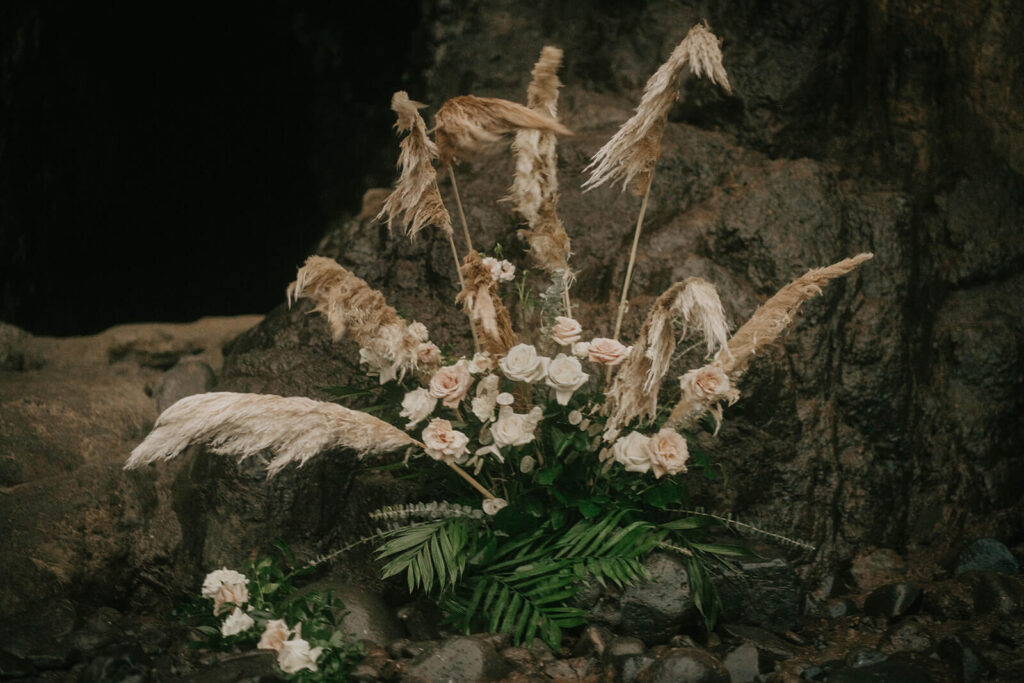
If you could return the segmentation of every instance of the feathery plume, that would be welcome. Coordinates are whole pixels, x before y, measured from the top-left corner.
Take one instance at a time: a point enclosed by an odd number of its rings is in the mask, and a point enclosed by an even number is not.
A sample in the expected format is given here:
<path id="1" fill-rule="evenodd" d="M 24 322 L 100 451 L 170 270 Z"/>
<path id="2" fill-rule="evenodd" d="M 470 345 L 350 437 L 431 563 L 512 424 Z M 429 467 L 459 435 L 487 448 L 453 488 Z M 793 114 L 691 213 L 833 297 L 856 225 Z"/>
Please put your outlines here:
<path id="1" fill-rule="evenodd" d="M 124 469 L 134 469 L 161 459 L 171 459 L 191 445 L 206 443 L 212 452 L 246 458 L 268 448 L 275 456 L 266 467 L 272 477 L 291 461 L 301 465 L 318 454 L 335 449 L 353 449 L 361 456 L 393 451 L 406 446 L 418 445 L 417 441 L 402 431 L 371 415 L 333 404 L 300 397 L 215 392 L 190 396 L 178 401 L 161 414 L 152 431 L 140 445 L 135 447 Z"/>
<path id="2" fill-rule="evenodd" d="M 471 95 L 454 97 L 443 104 L 436 114 L 435 137 L 440 163 L 447 164 L 469 161 L 478 156 L 493 153 L 499 149 L 504 135 L 522 129 L 535 129 L 546 130 L 565 135 L 572 135 L 571 131 L 556 120 L 514 102 L 493 98 L 482 98 Z"/>
<path id="3" fill-rule="evenodd" d="M 719 368 L 727 379 L 726 386 L 730 386 L 745 372 L 752 358 L 758 350 L 775 342 L 792 321 L 802 303 L 816 296 L 828 282 L 850 272 L 873 257 L 873 253 L 862 253 L 826 267 L 813 269 L 785 286 L 758 308 L 750 319 L 735 332 L 723 350 L 718 353 L 710 368 Z M 687 394 L 685 383 L 688 373 L 679 379 L 684 387 L 683 395 L 670 415 L 669 424 L 681 424 L 691 425 L 706 411 L 714 408 L 706 402 Z M 729 399 L 734 401 L 738 394 L 732 394 Z M 716 420 L 720 420 L 720 415 L 716 415 Z"/>
<path id="4" fill-rule="evenodd" d="M 709 355 L 726 346 L 728 329 L 720 299 L 714 287 L 701 278 L 692 277 L 672 285 L 654 303 L 627 360 L 623 363 L 607 393 L 603 411 L 609 418 L 605 426 L 613 434 L 637 417 L 653 418 L 657 411 L 657 398 L 662 380 L 669 368 L 676 346 L 676 336 L 671 322 L 677 318 L 683 321 L 680 339 L 688 337 L 692 331 L 698 332 L 706 342 Z"/>
<path id="5" fill-rule="evenodd" d="M 299 270 L 295 281 L 288 286 L 287 297 L 289 306 L 302 297 L 312 298 L 317 306 L 314 310 L 326 316 L 336 342 L 346 333 L 364 348 L 394 363 L 396 369 L 402 373 L 410 369 L 430 369 L 421 367 L 420 356 L 422 345 L 429 344 L 400 317 L 395 310 L 387 304 L 383 294 L 373 289 L 363 280 L 329 258 L 312 255 Z"/>
<path id="6" fill-rule="evenodd" d="M 586 170 L 591 170 L 591 176 L 584 184 L 584 189 L 589 190 L 608 182 L 623 181 L 623 188 L 632 183 L 636 193 L 641 196 L 648 188 L 661 148 L 661 140 L 669 111 L 677 99 L 680 77 L 687 65 L 691 74 L 706 77 L 731 93 L 731 88 L 724 68 L 718 40 L 705 24 L 696 24 L 674 50 L 669 58 L 648 81 L 641 101 L 635 113 L 595 155 Z"/>
<path id="7" fill-rule="evenodd" d="M 497 284 L 493 277 L 490 269 L 484 264 L 478 252 L 472 251 L 467 254 L 461 269 L 463 288 L 456 298 L 457 303 L 461 303 L 472 321 L 477 324 L 482 332 L 482 342 L 484 349 L 495 358 L 502 357 L 517 341 L 510 316 L 499 295 Z"/>
<path id="8" fill-rule="evenodd" d="M 380 220 L 386 216 L 389 231 L 396 219 L 400 221 L 407 236 L 414 237 L 426 225 L 434 225 L 447 234 L 453 234 L 450 216 L 442 201 L 438 188 L 432 160 L 437 157 L 437 148 L 427 135 L 425 123 L 417 110 L 427 105 L 410 100 L 405 90 L 393 94 L 391 108 L 398 114 L 395 126 L 399 132 L 409 132 L 400 143 L 400 154 L 398 163 L 401 173 L 394 189 L 388 197 L 376 219 Z"/>

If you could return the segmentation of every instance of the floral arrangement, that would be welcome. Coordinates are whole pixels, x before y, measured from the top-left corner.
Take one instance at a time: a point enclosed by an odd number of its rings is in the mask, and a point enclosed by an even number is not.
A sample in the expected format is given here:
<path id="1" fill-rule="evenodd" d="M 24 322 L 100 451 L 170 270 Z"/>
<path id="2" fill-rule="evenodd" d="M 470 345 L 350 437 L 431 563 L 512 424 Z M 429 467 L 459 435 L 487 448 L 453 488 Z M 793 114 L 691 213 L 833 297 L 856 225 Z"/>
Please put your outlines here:
<path id="1" fill-rule="evenodd" d="M 381 529 L 373 535 L 385 577 L 404 574 L 409 590 L 435 597 L 456 629 L 509 632 L 519 642 L 539 637 L 557 648 L 564 630 L 585 623 L 586 614 L 573 600 L 588 581 L 623 585 L 644 579 L 643 558 L 656 548 L 679 554 L 686 563 L 695 600 L 710 628 L 717 612 L 717 597 L 705 571 L 710 561 L 739 551 L 710 541 L 706 529 L 718 518 L 689 509 L 687 478 L 696 469 L 713 479 L 710 461 L 687 436 L 704 427 L 717 433 L 725 407 L 740 399 L 741 378 L 756 353 L 779 338 L 805 300 L 873 256 L 865 253 L 804 274 L 773 296 L 731 335 L 716 288 L 695 276 L 672 285 L 655 302 L 630 346 L 620 341 L 622 319 L 667 116 L 684 77 L 705 77 L 729 91 L 718 40 L 704 24 L 695 26 L 650 80 L 635 114 L 593 158 L 584 190 L 619 181 L 635 190 L 641 202 L 614 331 L 600 333 L 574 317 L 570 240 L 558 215 L 557 136 L 571 133 L 556 117 L 562 50 L 545 46 L 534 69 L 525 104 L 468 95 L 451 99 L 438 110 L 432 140 L 416 103 L 401 91 L 391 99 L 400 134 L 400 177 L 377 218 L 413 238 L 431 225 L 449 243 L 461 288 L 454 301 L 466 312 L 474 348 L 457 355 L 443 355 L 422 323 L 404 321 L 377 290 L 329 258 L 310 256 L 287 291 L 289 304 L 308 298 L 328 322 L 335 338 L 349 337 L 360 345 L 360 361 L 378 385 L 373 412 L 299 397 L 214 393 L 188 397 L 168 408 L 128 461 L 128 468 L 175 456 L 192 443 L 206 443 L 211 451 L 244 457 L 270 449 L 269 474 L 324 452 L 347 447 L 363 456 L 404 450 L 406 465 L 421 471 L 425 490 L 442 491 L 448 500 L 380 509 L 372 517 Z M 510 134 L 517 164 L 509 198 L 527 226 L 520 232 L 536 265 L 551 281 L 537 299 L 528 294 L 530 279 L 497 250 L 487 257 L 474 248 L 453 172 L 458 163 L 503 150 Z M 462 225 L 461 250 L 437 184 L 435 161 L 448 172 Z M 663 381 L 697 346 L 707 353 L 700 365 L 679 373 L 675 386 Z M 536 324 L 515 326 L 502 288 L 513 288 L 521 322 L 532 307 Z M 232 612 L 223 628 L 240 628 L 246 617 Z M 238 606 L 237 594 L 220 602 Z M 315 647 L 303 654 L 315 661 Z"/>

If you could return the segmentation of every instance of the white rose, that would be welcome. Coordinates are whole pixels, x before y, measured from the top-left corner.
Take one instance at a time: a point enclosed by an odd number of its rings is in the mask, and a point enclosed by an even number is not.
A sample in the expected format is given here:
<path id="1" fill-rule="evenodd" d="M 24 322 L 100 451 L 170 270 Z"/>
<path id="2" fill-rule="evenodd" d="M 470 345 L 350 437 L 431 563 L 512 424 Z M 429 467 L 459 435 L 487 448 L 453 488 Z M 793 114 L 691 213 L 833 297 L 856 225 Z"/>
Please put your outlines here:
<path id="1" fill-rule="evenodd" d="M 493 257 L 485 257 L 481 259 L 482 264 L 489 269 L 492 277 L 495 281 L 510 281 L 515 279 L 515 266 L 507 260 L 500 261 Z"/>
<path id="2" fill-rule="evenodd" d="M 651 466 L 657 479 L 665 474 L 673 475 L 687 472 L 686 462 L 689 457 L 686 439 L 672 429 L 664 428 L 651 438 L 649 446 Z"/>
<path id="3" fill-rule="evenodd" d="M 429 335 L 428 330 L 423 323 L 417 321 L 410 324 L 408 327 L 408 332 L 420 342 L 429 342 Z"/>
<path id="4" fill-rule="evenodd" d="M 496 366 L 494 360 L 487 351 L 482 351 L 474 354 L 473 358 L 468 362 L 467 367 L 471 374 L 478 374 L 486 371 L 493 370 Z"/>
<path id="5" fill-rule="evenodd" d="M 546 384 L 554 389 L 558 405 L 567 405 L 573 393 L 583 385 L 590 376 L 586 373 L 582 372 L 582 368 L 579 360 L 573 357 L 559 354 L 549 363 Z"/>
<path id="6" fill-rule="evenodd" d="M 434 367 L 440 364 L 442 359 L 440 350 L 436 345 L 431 342 L 421 342 L 417 348 L 417 362 L 418 366 L 426 368 Z"/>
<path id="7" fill-rule="evenodd" d="M 714 365 L 710 365 L 688 372 L 680 377 L 680 384 L 684 397 L 692 403 L 711 404 L 726 398 L 731 398 L 732 391 L 728 377 L 720 367 Z"/>
<path id="8" fill-rule="evenodd" d="M 467 453 L 468 437 L 463 433 L 453 429 L 451 423 L 447 420 L 434 418 L 422 432 L 422 439 L 426 447 L 425 452 L 433 459 L 450 463 L 459 463 L 464 461 Z"/>
<path id="9" fill-rule="evenodd" d="M 431 414 L 435 408 L 438 400 L 429 394 L 431 393 L 425 388 L 419 388 L 406 394 L 402 401 L 402 410 L 399 415 L 409 419 L 405 428 L 409 429 L 413 427 Z"/>
<path id="10" fill-rule="evenodd" d="M 473 414 L 482 422 L 487 422 L 494 419 L 494 411 L 498 394 L 499 376 L 491 374 L 485 377 L 478 382 L 476 390 L 476 397 L 472 400 L 471 407 Z"/>
<path id="11" fill-rule="evenodd" d="M 599 363 L 610 366 L 616 366 L 622 363 L 629 354 L 630 349 L 626 347 L 616 340 L 607 338 L 595 338 L 590 343 L 588 351 L 588 357 L 590 361 Z"/>
<path id="12" fill-rule="evenodd" d="M 288 639 L 290 632 L 284 620 L 278 619 L 276 620 L 269 620 L 266 624 L 265 629 L 257 645 L 257 649 L 266 649 L 280 651 Z"/>
<path id="13" fill-rule="evenodd" d="M 488 498 L 483 500 L 482 505 L 482 509 L 487 515 L 492 516 L 498 513 L 502 509 L 508 506 L 508 502 L 506 500 L 499 498 Z"/>
<path id="14" fill-rule="evenodd" d="M 581 358 L 586 358 L 589 356 L 590 342 L 577 342 L 572 345 L 572 352 L 574 356 Z"/>
<path id="15" fill-rule="evenodd" d="M 649 471 L 651 467 L 649 444 L 650 438 L 638 432 L 631 433 L 615 442 L 612 448 L 615 460 L 624 466 L 627 471 L 643 473 Z"/>
<path id="16" fill-rule="evenodd" d="M 501 406 L 498 419 L 491 427 L 491 433 L 495 447 L 517 446 L 524 445 L 534 440 L 536 428 L 543 416 L 543 412 L 540 407 L 535 407 L 527 414 L 515 414 L 510 406 Z"/>
<path id="17" fill-rule="evenodd" d="M 214 615 L 225 611 L 224 604 L 231 603 L 237 606 L 244 605 L 249 600 L 249 593 L 246 586 L 249 580 L 242 573 L 224 568 L 210 573 L 205 577 L 202 588 L 202 597 L 214 599 Z"/>
<path id="18" fill-rule="evenodd" d="M 572 318 L 563 316 L 555 316 L 556 323 L 552 329 L 552 337 L 555 342 L 561 346 L 571 346 L 580 341 L 582 333 L 582 328 L 579 322 Z"/>
<path id="19" fill-rule="evenodd" d="M 466 395 L 472 382 L 472 377 L 468 369 L 463 366 L 455 365 L 440 368 L 432 377 L 429 384 L 430 395 L 441 400 L 444 405 L 449 408 L 456 408 Z"/>
<path id="20" fill-rule="evenodd" d="M 322 652 L 323 647 L 310 648 L 310 644 L 306 640 L 299 638 L 284 643 L 278 655 L 278 664 L 285 673 L 294 674 L 304 669 L 312 671 L 318 671 L 316 661 Z"/>
<path id="21" fill-rule="evenodd" d="M 499 363 L 501 369 L 505 376 L 512 380 L 533 383 L 538 381 L 545 377 L 550 359 L 538 356 L 534 346 L 526 344 L 520 344 L 513 347 Z"/>
<path id="22" fill-rule="evenodd" d="M 224 620 L 221 629 L 222 636 L 226 637 L 238 634 L 247 630 L 253 626 L 255 622 L 252 617 L 245 613 L 240 608 L 236 607 L 232 613 Z"/>

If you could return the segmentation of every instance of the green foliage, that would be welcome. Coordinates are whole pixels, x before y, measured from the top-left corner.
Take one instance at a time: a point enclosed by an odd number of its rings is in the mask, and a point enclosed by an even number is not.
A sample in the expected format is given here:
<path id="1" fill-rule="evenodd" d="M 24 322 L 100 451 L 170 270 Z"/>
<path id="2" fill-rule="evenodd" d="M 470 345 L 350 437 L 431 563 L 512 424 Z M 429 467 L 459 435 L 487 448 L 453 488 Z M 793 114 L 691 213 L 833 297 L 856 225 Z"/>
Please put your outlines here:
<path id="1" fill-rule="evenodd" d="M 430 594 L 436 585 L 441 591 L 457 584 L 465 569 L 473 524 L 467 518 L 451 518 L 430 522 L 416 523 L 387 532 L 382 537 L 387 540 L 377 550 L 378 559 L 387 561 L 382 570 L 383 579 L 405 572 L 410 593 L 418 589 Z"/>

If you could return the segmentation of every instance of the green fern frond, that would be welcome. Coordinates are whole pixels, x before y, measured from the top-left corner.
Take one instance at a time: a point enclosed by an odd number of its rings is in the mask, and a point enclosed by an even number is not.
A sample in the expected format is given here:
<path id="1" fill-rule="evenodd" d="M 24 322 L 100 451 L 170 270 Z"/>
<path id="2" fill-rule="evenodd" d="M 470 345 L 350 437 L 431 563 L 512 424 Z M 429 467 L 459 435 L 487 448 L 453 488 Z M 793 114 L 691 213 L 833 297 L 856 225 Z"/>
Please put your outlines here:
<path id="1" fill-rule="evenodd" d="M 433 501 L 382 507 L 372 512 L 368 516 L 373 520 L 385 524 L 392 528 L 397 528 L 414 521 L 427 521 L 457 518 L 469 518 L 482 521 L 486 518 L 481 509 L 442 501 Z"/>
<path id="2" fill-rule="evenodd" d="M 436 585 L 442 592 L 448 587 L 454 587 L 464 572 L 469 553 L 471 526 L 472 522 L 463 516 L 429 522 L 415 523 L 385 532 L 381 535 L 388 540 L 376 550 L 378 560 L 388 560 L 382 570 L 382 579 L 405 572 L 410 593 L 419 588 L 429 594 Z"/>
<path id="3" fill-rule="evenodd" d="M 812 544 L 803 540 L 768 531 L 750 523 L 742 522 L 736 519 L 729 512 L 724 516 L 707 512 L 700 508 L 673 510 L 696 517 L 700 517 L 716 521 L 737 533 L 763 537 L 784 546 L 810 551 L 814 551 L 816 547 Z M 697 527 L 685 518 L 661 525 L 664 529 L 681 530 Z"/>

